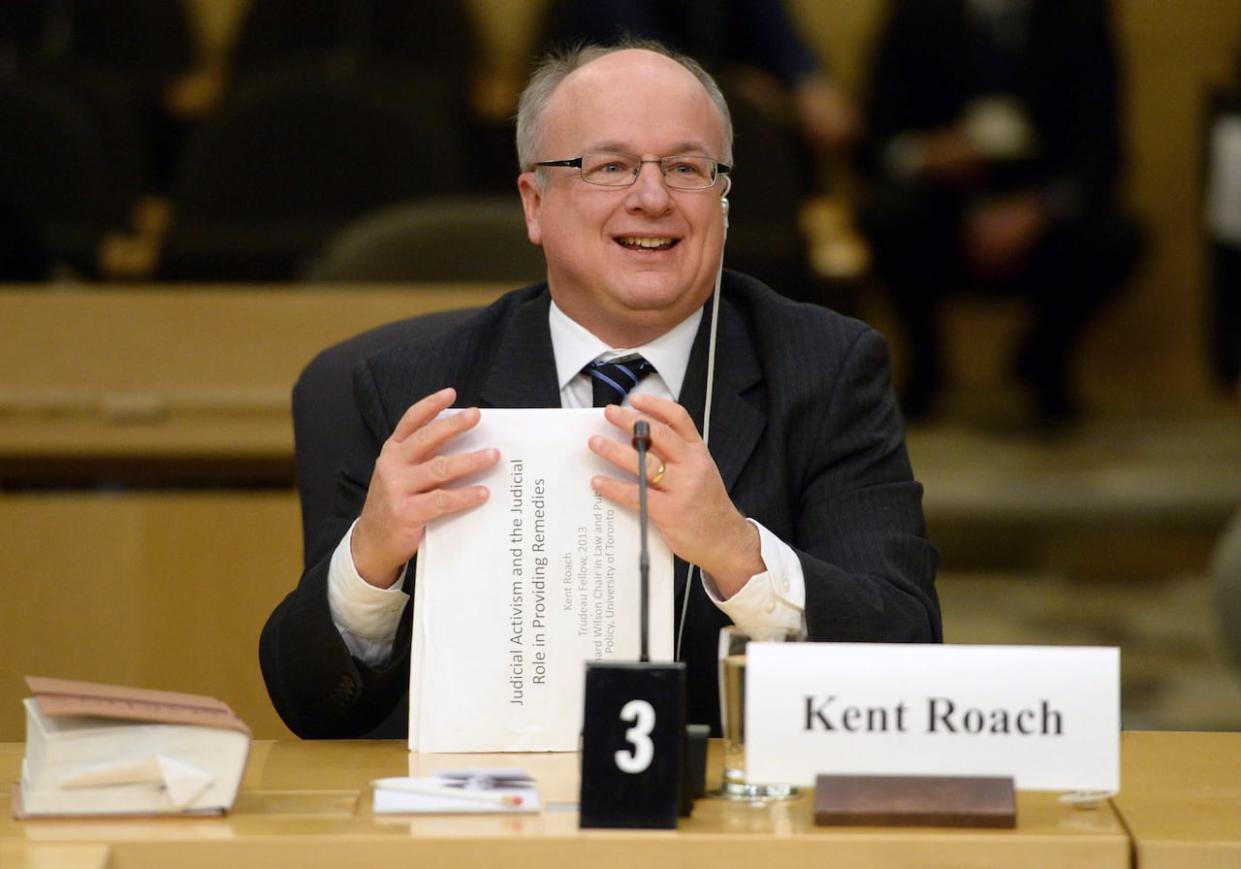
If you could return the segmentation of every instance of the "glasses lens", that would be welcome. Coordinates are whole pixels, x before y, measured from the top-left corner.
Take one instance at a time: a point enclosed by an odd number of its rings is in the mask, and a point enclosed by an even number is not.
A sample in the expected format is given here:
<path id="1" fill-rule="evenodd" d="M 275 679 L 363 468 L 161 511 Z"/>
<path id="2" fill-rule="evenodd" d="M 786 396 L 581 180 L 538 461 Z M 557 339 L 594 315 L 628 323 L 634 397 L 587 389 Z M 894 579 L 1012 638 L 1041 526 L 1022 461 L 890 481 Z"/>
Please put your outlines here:
<path id="1" fill-rule="evenodd" d="M 582 156 L 581 172 L 584 179 L 590 183 L 605 186 L 626 186 L 633 183 L 639 162 L 635 157 L 609 152 L 588 152 Z"/>
<path id="2" fill-rule="evenodd" d="M 716 162 L 710 158 L 695 156 L 672 156 L 661 159 L 661 167 L 668 186 L 681 189 L 700 189 L 713 186 L 716 176 Z"/>

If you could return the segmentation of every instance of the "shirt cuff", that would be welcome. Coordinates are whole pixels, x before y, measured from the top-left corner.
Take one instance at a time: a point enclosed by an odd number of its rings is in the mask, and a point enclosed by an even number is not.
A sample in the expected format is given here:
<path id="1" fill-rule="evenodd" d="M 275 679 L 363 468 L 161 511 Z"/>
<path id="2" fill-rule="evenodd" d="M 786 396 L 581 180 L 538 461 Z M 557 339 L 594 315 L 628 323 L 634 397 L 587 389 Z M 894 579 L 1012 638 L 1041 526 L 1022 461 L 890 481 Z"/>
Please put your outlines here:
<path id="1" fill-rule="evenodd" d="M 358 574 L 351 555 L 351 540 L 356 520 L 333 553 L 328 572 L 328 601 L 331 618 L 351 652 L 368 664 L 375 664 L 389 657 L 402 614 L 410 598 L 402 589 L 406 568 L 402 570 L 396 581 L 390 588 L 380 589 L 368 583 Z"/>
<path id="2" fill-rule="evenodd" d="M 739 591 L 726 600 L 720 599 L 713 580 L 707 573 L 701 572 L 704 589 L 711 601 L 737 625 L 784 627 L 805 631 L 805 580 L 800 560 L 794 550 L 759 523 L 751 519 L 747 519 L 759 532 L 761 557 L 768 570 L 752 576 Z"/>

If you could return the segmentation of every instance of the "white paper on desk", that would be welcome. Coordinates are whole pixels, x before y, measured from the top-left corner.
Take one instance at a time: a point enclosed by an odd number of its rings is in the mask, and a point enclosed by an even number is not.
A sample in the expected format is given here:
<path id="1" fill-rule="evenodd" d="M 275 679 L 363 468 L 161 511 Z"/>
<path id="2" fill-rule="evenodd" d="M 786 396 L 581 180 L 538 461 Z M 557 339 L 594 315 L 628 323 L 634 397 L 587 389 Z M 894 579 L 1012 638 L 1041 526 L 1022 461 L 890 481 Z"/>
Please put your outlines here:
<path id="1" fill-rule="evenodd" d="M 469 512 L 441 520 L 428 527 L 416 563 L 410 694 L 409 749 L 431 752 L 576 751 L 581 728 L 585 661 L 636 660 L 639 653 L 639 530 L 636 512 L 616 506 L 594 494 L 589 481 L 595 474 L 625 475 L 587 449 L 588 438 L 595 434 L 625 440 L 597 409 L 484 409 L 479 426 L 452 442 L 447 452 L 464 452 L 490 446 L 500 450 L 501 461 L 486 473 L 462 483 L 488 485 L 489 501 Z M 652 660 L 672 660 L 672 554 L 655 527 L 650 527 L 650 652 Z"/>
<path id="2" fill-rule="evenodd" d="M 375 787 L 373 795 L 373 813 L 378 814 L 492 814 L 537 813 L 541 807 L 537 789 L 532 785 L 523 787 L 498 787 L 486 789 L 487 794 L 520 796 L 522 801 L 519 805 L 505 805 L 472 799 L 468 797 L 455 798 L 450 795 L 419 794 L 391 788 Z M 420 783 L 438 786 L 450 785 L 452 781 L 441 777 L 409 778 L 412 784 Z"/>

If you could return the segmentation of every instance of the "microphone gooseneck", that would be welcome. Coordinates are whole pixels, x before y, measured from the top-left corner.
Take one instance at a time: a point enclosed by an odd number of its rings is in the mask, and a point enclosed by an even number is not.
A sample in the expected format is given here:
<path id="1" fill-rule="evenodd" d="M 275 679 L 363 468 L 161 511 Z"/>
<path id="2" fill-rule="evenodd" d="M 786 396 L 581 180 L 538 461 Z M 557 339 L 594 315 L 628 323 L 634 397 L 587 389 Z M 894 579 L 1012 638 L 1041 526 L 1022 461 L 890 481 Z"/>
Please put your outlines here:
<path id="1" fill-rule="evenodd" d="M 651 440 L 649 423 L 644 420 L 639 420 L 634 425 L 632 443 L 638 454 L 639 515 L 640 531 L 639 569 L 640 581 L 640 662 L 645 663 L 649 661 L 649 570 L 647 489 L 646 462 Z"/>

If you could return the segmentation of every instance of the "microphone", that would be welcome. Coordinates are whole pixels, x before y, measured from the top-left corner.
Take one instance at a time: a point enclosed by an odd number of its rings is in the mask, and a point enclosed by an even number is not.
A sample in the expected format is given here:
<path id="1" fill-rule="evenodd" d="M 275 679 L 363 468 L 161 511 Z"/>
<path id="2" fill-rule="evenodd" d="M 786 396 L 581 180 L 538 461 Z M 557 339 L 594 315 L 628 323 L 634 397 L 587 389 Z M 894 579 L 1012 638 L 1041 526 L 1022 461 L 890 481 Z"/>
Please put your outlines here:
<path id="1" fill-rule="evenodd" d="M 647 497 L 648 484 L 646 472 L 647 455 L 651 442 L 649 423 L 644 420 L 639 420 L 634 424 L 632 445 L 638 452 L 640 547 L 639 556 L 640 600 L 640 654 L 639 661 L 644 663 L 649 661 L 648 647 L 649 615 L 649 583 L 648 518 Z"/>

